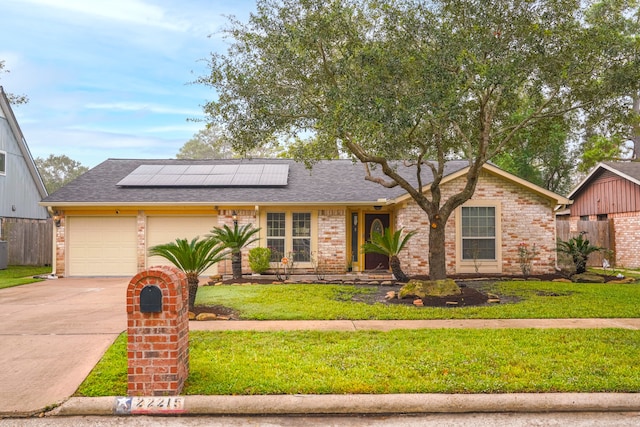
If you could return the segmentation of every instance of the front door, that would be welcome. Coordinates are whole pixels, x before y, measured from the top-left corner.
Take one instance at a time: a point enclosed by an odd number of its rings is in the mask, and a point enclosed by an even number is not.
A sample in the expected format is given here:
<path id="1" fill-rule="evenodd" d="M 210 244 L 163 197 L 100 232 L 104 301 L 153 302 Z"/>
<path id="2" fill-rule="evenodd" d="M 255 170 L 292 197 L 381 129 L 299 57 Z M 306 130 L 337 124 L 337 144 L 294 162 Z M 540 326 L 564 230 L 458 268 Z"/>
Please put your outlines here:
<path id="1" fill-rule="evenodd" d="M 390 224 L 390 217 L 388 213 L 377 213 L 373 214 L 365 214 L 364 237 L 366 241 L 370 241 L 370 238 L 372 231 L 382 234 L 384 233 L 384 229 L 388 228 Z M 369 253 L 365 255 L 365 270 L 382 270 L 387 271 L 389 268 L 389 261 L 388 256 L 381 254 Z"/>

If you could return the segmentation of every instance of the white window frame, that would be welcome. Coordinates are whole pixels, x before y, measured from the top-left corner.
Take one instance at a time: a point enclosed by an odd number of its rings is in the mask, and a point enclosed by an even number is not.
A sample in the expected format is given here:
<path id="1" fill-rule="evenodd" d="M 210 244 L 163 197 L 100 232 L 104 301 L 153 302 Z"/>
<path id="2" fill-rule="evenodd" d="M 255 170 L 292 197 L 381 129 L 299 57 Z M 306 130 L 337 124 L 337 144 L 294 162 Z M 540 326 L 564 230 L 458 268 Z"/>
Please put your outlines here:
<path id="1" fill-rule="evenodd" d="M 487 200 L 471 200 L 456 209 L 455 213 L 456 233 L 456 273 L 502 273 L 502 248 L 501 205 L 499 201 Z M 495 216 L 495 259 L 463 259 L 463 252 L 462 217 L 463 208 L 470 207 L 483 207 L 494 208 Z"/>
<path id="2" fill-rule="evenodd" d="M 295 261 L 295 267 L 311 267 L 311 258 L 317 251 L 317 212 L 306 209 L 274 209 L 266 212 L 261 220 L 261 226 L 264 231 L 264 235 L 263 246 L 268 247 L 268 239 L 281 239 L 281 236 L 268 236 L 269 231 L 267 227 L 268 218 L 269 214 L 285 214 L 285 235 L 283 236 L 285 252 L 284 256 L 289 257 L 293 249 L 293 241 L 296 239 L 309 239 L 309 244 L 310 252 L 308 261 Z M 293 214 L 308 214 L 310 218 L 310 228 L 308 236 L 293 236 Z M 275 260 L 272 256 L 272 264 L 280 260 Z"/>

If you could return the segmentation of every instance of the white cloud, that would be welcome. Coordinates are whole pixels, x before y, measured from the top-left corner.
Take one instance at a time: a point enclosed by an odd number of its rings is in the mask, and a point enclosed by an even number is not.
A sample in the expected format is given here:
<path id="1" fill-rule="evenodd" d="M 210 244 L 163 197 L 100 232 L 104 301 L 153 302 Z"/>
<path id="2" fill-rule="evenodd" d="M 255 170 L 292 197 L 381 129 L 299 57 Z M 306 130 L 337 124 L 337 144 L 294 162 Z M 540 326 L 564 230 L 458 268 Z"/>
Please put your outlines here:
<path id="1" fill-rule="evenodd" d="M 66 12 L 77 13 L 100 19 L 125 22 L 134 24 L 161 28 L 174 31 L 186 31 L 190 25 L 185 21 L 175 21 L 169 18 L 164 9 L 152 4 L 137 0 L 22 0 L 34 4 L 59 9 Z"/>
<path id="2" fill-rule="evenodd" d="M 199 109 L 187 109 L 161 105 L 153 104 L 129 102 L 113 102 L 111 103 L 90 103 L 85 105 L 85 108 L 99 110 L 122 111 L 133 111 L 148 112 L 162 114 L 175 114 L 193 116 L 198 116 L 202 115 L 202 111 Z"/>

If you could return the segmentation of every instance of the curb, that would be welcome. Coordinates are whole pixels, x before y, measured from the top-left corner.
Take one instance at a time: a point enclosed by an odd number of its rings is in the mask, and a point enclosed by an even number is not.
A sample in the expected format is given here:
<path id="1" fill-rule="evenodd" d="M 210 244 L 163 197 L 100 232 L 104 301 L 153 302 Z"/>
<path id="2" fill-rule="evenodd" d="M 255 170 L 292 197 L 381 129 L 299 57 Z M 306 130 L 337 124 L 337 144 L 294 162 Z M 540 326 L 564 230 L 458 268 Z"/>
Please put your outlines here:
<path id="1" fill-rule="evenodd" d="M 515 393 L 511 394 L 396 394 L 374 395 L 301 395 L 220 396 L 137 397 L 111 397 L 71 398 L 46 415 L 50 416 L 90 416 L 139 415 L 275 415 L 384 414 L 474 413 L 596 412 L 640 412 L 640 393 Z"/>

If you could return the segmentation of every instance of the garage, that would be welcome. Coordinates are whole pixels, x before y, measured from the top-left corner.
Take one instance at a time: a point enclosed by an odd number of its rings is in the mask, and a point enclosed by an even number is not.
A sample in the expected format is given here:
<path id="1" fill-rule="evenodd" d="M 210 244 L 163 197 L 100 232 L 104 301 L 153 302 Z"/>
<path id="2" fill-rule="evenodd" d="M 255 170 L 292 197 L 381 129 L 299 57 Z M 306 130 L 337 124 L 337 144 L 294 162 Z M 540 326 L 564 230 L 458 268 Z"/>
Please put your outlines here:
<path id="1" fill-rule="evenodd" d="M 147 249 L 157 245 L 173 242 L 178 238 L 190 240 L 198 236 L 202 238 L 206 237 L 217 224 L 217 218 L 214 216 L 147 216 Z M 147 267 L 158 265 L 172 265 L 166 259 L 159 257 L 147 257 Z M 214 265 L 203 274 L 208 275 L 212 275 L 217 274 L 217 265 Z"/>
<path id="2" fill-rule="evenodd" d="M 67 220 L 68 275 L 73 276 L 134 276 L 137 272 L 137 243 L 136 218 L 127 216 L 109 217 L 69 216 Z"/>

